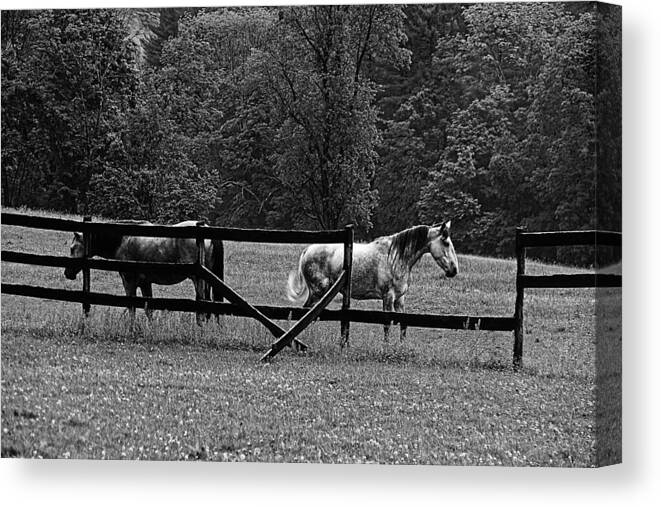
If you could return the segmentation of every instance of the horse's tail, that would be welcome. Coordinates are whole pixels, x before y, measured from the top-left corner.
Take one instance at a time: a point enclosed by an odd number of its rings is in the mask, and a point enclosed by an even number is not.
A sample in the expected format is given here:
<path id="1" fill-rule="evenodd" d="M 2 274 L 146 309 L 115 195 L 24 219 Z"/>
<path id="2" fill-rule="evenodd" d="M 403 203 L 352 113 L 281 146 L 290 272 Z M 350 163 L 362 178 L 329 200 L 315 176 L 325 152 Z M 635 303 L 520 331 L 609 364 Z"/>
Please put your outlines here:
<path id="1" fill-rule="evenodd" d="M 224 280 L 224 246 L 222 240 L 212 239 L 211 242 L 211 254 L 212 260 L 210 268 L 213 273 L 220 278 Z M 222 295 L 214 286 L 213 291 L 213 302 L 222 299 Z"/>
<path id="2" fill-rule="evenodd" d="M 303 274 L 303 265 L 304 259 L 307 249 L 303 251 L 300 257 L 298 269 L 294 270 L 289 273 L 287 288 L 287 296 L 290 301 L 300 304 L 307 300 L 309 293 L 309 289 Z"/>

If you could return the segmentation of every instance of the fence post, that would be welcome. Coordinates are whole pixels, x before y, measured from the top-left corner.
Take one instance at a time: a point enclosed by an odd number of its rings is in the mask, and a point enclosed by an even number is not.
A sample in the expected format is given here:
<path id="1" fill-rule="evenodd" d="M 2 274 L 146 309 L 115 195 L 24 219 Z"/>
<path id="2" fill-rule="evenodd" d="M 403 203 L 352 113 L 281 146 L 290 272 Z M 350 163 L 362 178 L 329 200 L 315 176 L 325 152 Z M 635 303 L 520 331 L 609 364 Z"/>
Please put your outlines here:
<path id="1" fill-rule="evenodd" d="M 221 245 L 220 252 L 214 252 L 214 256 L 219 255 L 216 267 L 217 271 L 216 275 L 224 282 L 224 242 L 218 243 Z M 224 302 L 224 297 L 222 296 L 216 297 L 214 291 L 214 301 L 219 302 Z M 215 316 L 218 317 L 218 315 Z"/>
<path id="2" fill-rule="evenodd" d="M 91 305 L 87 302 L 90 291 L 91 283 L 91 279 L 90 268 L 86 265 L 82 268 L 83 288 L 82 288 L 85 300 L 83 303 L 83 312 L 85 317 L 89 316 Z M 87 260 L 90 256 L 91 250 L 91 238 L 92 232 L 88 230 L 83 230 L 83 259 Z M 92 216 L 83 216 L 83 223 L 88 223 L 92 221 Z"/>
<path id="3" fill-rule="evenodd" d="M 345 227 L 343 268 L 346 274 L 346 279 L 343 296 L 341 326 L 341 346 L 342 348 L 349 343 L 350 319 L 348 310 L 350 309 L 351 289 L 352 261 L 354 234 L 353 225 L 351 223 Z"/>
<path id="4" fill-rule="evenodd" d="M 196 234 L 196 263 L 198 267 L 203 267 L 206 265 L 205 238 L 201 236 L 201 231 Z M 202 301 L 206 294 L 207 285 L 205 279 L 201 276 L 197 275 L 196 278 L 196 301 Z M 196 226 L 200 228 L 206 225 L 204 221 L 197 221 Z M 201 312 L 196 312 L 198 322 L 200 324 Z"/>
<path id="5" fill-rule="evenodd" d="M 516 252 L 517 264 L 516 287 L 516 296 L 514 317 L 515 319 L 514 340 L 513 355 L 513 365 L 516 370 L 522 367 L 523 344 L 524 334 L 523 306 L 524 302 L 524 287 L 520 278 L 525 274 L 525 262 L 526 250 L 523 244 L 521 235 L 525 231 L 525 227 L 516 227 Z"/>

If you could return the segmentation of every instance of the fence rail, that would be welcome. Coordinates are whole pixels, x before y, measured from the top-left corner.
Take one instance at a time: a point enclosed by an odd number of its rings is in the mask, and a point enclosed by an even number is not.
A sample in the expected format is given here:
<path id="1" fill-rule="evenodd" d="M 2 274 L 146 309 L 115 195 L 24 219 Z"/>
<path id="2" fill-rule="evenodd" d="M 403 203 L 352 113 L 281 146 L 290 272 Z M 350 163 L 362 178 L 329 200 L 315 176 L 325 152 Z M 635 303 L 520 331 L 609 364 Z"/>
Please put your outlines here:
<path id="1" fill-rule="evenodd" d="M 1 224 L 51 230 L 73 232 L 118 233 L 125 235 L 152 237 L 195 238 L 214 239 L 232 241 L 266 243 L 344 243 L 346 235 L 345 229 L 321 231 L 289 230 L 237 229 L 211 226 L 202 228 L 195 226 L 184 226 L 178 227 L 158 225 L 121 224 L 113 223 L 91 222 L 83 222 L 72 220 L 33 216 L 11 213 L 1 213 Z"/>
<path id="2" fill-rule="evenodd" d="M 622 236 L 619 232 L 597 230 L 575 231 L 559 231 L 537 232 L 520 232 L 521 247 L 538 247 L 561 246 L 586 246 L 590 245 L 617 246 L 621 246 Z"/>
<path id="3" fill-rule="evenodd" d="M 173 263 L 153 262 L 131 261 L 121 261 L 106 259 L 84 258 L 73 258 L 61 256 L 43 255 L 12 251 L 8 251 L 2 250 L 2 261 L 41 266 L 88 269 L 95 269 L 105 271 L 140 272 L 150 272 L 167 273 L 175 270 L 183 274 L 191 275 L 197 272 L 196 263 Z"/>
<path id="4" fill-rule="evenodd" d="M 281 337 L 271 345 L 270 349 L 260 358 L 263 362 L 273 357 L 286 346 L 310 324 L 314 321 L 339 292 L 346 283 L 350 282 L 346 271 L 342 271 L 340 276 L 322 298 L 304 315 Z M 342 322 L 346 321 L 346 310 L 341 317 Z M 344 332 L 344 328 L 342 328 L 342 333 Z"/>
<path id="5" fill-rule="evenodd" d="M 523 288 L 581 288 L 604 287 L 621 287 L 621 275 L 607 274 L 595 273 L 597 274 L 566 274 L 544 275 L 523 275 L 519 277 L 519 282 Z"/>
<path id="6" fill-rule="evenodd" d="M 251 311 L 231 303 L 203 301 L 181 298 L 148 298 L 137 296 L 122 296 L 91 292 L 87 295 L 82 291 L 48 288 L 20 284 L 2 283 L 1 292 L 7 294 L 77 303 L 88 301 L 92 305 L 145 308 L 145 306 L 155 310 L 190 312 L 201 312 L 214 314 L 247 317 L 253 317 Z M 381 324 L 404 324 L 408 326 L 427 328 L 439 328 L 461 330 L 509 331 L 514 329 L 515 319 L 511 317 L 488 316 L 451 315 L 387 312 L 376 310 L 364 310 L 351 308 L 348 312 L 349 320 L 356 323 Z M 291 306 L 253 305 L 256 309 L 270 319 L 281 320 L 300 319 L 311 309 Z M 344 310 L 324 308 L 317 317 L 320 321 L 341 321 Z"/>

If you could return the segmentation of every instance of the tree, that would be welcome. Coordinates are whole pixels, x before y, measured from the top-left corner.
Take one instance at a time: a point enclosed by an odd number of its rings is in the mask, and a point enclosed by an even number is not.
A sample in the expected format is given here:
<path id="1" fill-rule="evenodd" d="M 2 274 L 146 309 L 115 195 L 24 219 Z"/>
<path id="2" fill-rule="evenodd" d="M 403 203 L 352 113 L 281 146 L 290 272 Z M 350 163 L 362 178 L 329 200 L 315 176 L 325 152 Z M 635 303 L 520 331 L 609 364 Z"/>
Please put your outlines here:
<path id="1" fill-rule="evenodd" d="M 594 82 L 596 31 L 594 11 L 570 12 L 559 4 L 519 4 L 513 5 L 479 4 L 464 10 L 467 33 L 442 41 L 437 52 L 438 61 L 454 71 L 450 73 L 462 93 L 450 120 L 447 143 L 427 185 L 421 193 L 420 205 L 423 216 L 430 218 L 451 212 L 461 217 L 454 235 L 464 251 L 511 255 L 514 226 L 522 224 L 537 229 L 594 228 L 595 202 L 595 111 Z M 560 252 L 560 260 L 577 261 L 566 252 Z"/>
<path id="2" fill-rule="evenodd" d="M 461 92 L 448 76 L 447 70 L 436 61 L 435 54 L 439 41 L 465 30 L 461 5 L 455 4 L 405 5 L 406 18 L 404 28 L 407 36 L 406 47 L 411 53 L 411 65 L 404 68 L 397 68 L 391 65 L 378 66 L 372 71 L 380 88 L 376 99 L 380 114 L 379 123 L 382 139 L 378 148 L 380 169 L 375 176 L 374 185 L 379 194 L 379 202 L 374 215 L 374 233 L 387 234 L 421 222 L 421 216 L 419 206 L 420 190 L 425 184 L 445 145 L 449 117 L 457 107 L 456 101 Z M 442 216 L 433 221 L 443 220 Z"/>
<path id="3" fill-rule="evenodd" d="M 248 62 L 253 52 L 270 44 L 273 38 L 272 27 L 276 19 L 274 11 L 267 9 L 232 8 L 204 11 L 184 18 L 179 36 L 165 45 L 159 77 L 161 90 L 168 96 L 167 116 L 181 136 L 191 141 L 191 160 L 214 186 L 215 192 L 207 213 L 210 219 L 228 225 L 253 226 L 264 225 L 275 190 L 268 157 L 272 151 L 270 144 L 274 134 L 269 129 L 266 101 L 250 89 Z"/>
<path id="4" fill-rule="evenodd" d="M 621 10 L 607 4 L 596 4 L 597 27 L 596 40 L 596 113 L 597 145 L 596 149 L 597 165 L 597 228 L 620 231 L 622 227 L 622 66 L 621 56 L 622 52 L 621 42 L 622 30 Z"/>
<path id="5" fill-rule="evenodd" d="M 228 225 L 251 225 L 261 212 L 252 206 L 261 192 L 259 182 L 267 166 L 261 162 L 261 145 L 258 126 L 253 120 L 253 102 L 242 86 L 245 62 L 250 55 L 252 47 L 265 43 L 273 16 L 264 10 L 222 9 L 190 13 L 181 20 L 178 35 L 163 45 L 158 66 L 144 71 L 137 105 L 127 115 L 118 144 L 117 161 L 94 181 L 95 204 L 111 213 L 126 212 L 126 206 L 133 206 L 142 217 L 164 221 L 186 218 L 205 218 Z M 113 201 L 108 198 L 112 195 L 118 195 Z"/>
<path id="6" fill-rule="evenodd" d="M 32 11 L 2 13 L 2 194 L 3 202 L 167 221 L 201 217 L 229 226 L 334 228 L 350 222 L 357 224 L 359 235 L 385 234 L 417 223 L 453 219 L 453 236 L 461 251 L 511 256 L 514 226 L 523 224 L 532 229 L 617 228 L 621 227 L 620 20 L 611 9 L 591 4 L 318 6 L 283 8 L 168 9 L 149 11 Z M 576 261 L 575 252 L 548 252 L 554 259 Z M 590 263 L 588 254 L 577 260 Z"/>
<path id="7" fill-rule="evenodd" d="M 90 187 L 90 209 L 99 214 L 114 218 L 139 218 L 165 222 L 176 222 L 186 219 L 200 219 L 208 216 L 216 194 L 217 180 L 213 174 L 209 175 L 190 159 L 195 150 L 190 139 L 178 133 L 174 125 L 164 114 L 160 97 L 154 86 L 154 76 L 145 76 L 138 104 L 124 114 L 122 125 L 118 125 L 107 157 L 104 162 L 104 170 L 93 177 Z"/>
<path id="8" fill-rule="evenodd" d="M 286 8 L 280 11 L 279 21 L 274 28 L 277 33 L 272 45 L 255 53 L 251 65 L 255 88 L 268 102 L 276 137 L 276 153 L 273 161 L 277 177 L 286 195 L 286 204 L 296 225 L 314 224 L 323 228 L 334 228 L 346 222 L 354 222 L 366 229 L 371 227 L 370 217 L 378 197 L 370 184 L 377 166 L 375 146 L 380 138 L 376 125 L 377 116 L 374 105 L 375 85 L 367 76 L 366 69 L 370 62 L 387 61 L 397 65 L 405 65 L 408 53 L 400 47 L 403 40 L 401 8 L 394 6 L 318 6 Z"/>
<path id="9" fill-rule="evenodd" d="M 75 212 L 84 210 L 89 182 L 93 175 L 101 171 L 115 120 L 132 100 L 136 84 L 132 45 L 126 35 L 124 11 L 114 10 L 90 10 L 86 11 L 34 11 L 15 16 L 10 30 L 3 30 L 3 83 L 2 134 L 3 194 L 13 206 L 22 204 L 48 206 Z"/>

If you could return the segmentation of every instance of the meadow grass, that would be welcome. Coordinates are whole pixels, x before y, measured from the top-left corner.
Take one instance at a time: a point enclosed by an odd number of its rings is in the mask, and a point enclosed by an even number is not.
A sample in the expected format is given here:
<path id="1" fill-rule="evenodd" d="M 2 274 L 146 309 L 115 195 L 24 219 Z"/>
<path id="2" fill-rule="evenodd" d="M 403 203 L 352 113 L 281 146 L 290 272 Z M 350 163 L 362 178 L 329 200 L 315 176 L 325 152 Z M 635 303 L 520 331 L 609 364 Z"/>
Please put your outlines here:
<path id="1" fill-rule="evenodd" d="M 227 317 L 197 327 L 191 314 L 157 312 L 151 322 L 139 311 L 135 330 L 130 330 L 124 309 L 93 307 L 89 319 L 82 319 L 80 305 L 2 295 L 2 456 L 132 459 L 186 459 L 347 463 L 362 462 L 393 463 L 593 466 L 597 455 L 595 431 L 595 291 L 587 289 L 539 289 L 526 292 L 524 370 L 511 371 L 512 333 L 409 328 L 407 342 L 399 343 L 397 328 L 385 344 L 381 326 L 352 323 L 350 348 L 339 349 L 339 323 L 316 322 L 300 336 L 311 348 L 303 355 L 286 349 L 269 365 L 257 361 L 274 339 L 263 326 L 250 319 Z M 459 255 L 460 274 L 447 281 L 431 259 L 424 258 L 416 268 L 407 301 L 407 311 L 450 314 L 511 315 L 514 309 L 514 261 Z M 287 275 L 297 264 L 303 245 L 226 243 L 226 281 L 251 302 L 284 305 Z M 2 226 L 2 248 L 38 253 L 66 254 L 70 233 Z M 82 282 L 65 280 L 61 269 L 2 263 L 2 281 L 78 290 Z M 98 271 L 92 273 L 92 291 L 124 294 L 118 274 Z M 155 286 L 154 296 L 194 297 L 191 281 L 169 287 Z M 530 274 L 582 271 L 528 261 Z M 607 289 L 603 313 L 619 304 L 619 290 Z M 380 308 L 379 301 L 351 302 L 357 308 Z M 339 307 L 340 297 L 331 306 Z"/>

